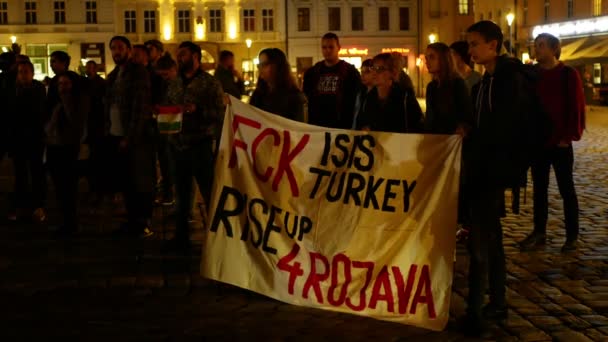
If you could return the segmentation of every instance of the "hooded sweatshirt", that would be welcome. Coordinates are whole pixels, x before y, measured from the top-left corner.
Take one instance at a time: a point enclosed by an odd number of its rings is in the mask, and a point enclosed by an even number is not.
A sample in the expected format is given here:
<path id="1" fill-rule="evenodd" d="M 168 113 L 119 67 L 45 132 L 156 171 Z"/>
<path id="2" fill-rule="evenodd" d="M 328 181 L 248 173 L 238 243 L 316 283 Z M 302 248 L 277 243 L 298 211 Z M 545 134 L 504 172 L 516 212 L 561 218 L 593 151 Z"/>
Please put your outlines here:
<path id="1" fill-rule="evenodd" d="M 479 190 L 488 186 L 502 188 L 514 186 L 520 180 L 522 168 L 526 158 L 526 141 L 523 137 L 525 129 L 522 125 L 529 113 L 531 106 L 531 96 L 528 91 L 527 82 L 522 72 L 522 65 L 520 61 L 506 56 L 500 56 L 497 60 L 496 67 L 493 74 L 486 72 L 481 81 L 473 88 L 471 97 L 474 102 L 473 128 L 469 138 L 468 160 L 464 162 L 470 164 L 470 180 Z"/>

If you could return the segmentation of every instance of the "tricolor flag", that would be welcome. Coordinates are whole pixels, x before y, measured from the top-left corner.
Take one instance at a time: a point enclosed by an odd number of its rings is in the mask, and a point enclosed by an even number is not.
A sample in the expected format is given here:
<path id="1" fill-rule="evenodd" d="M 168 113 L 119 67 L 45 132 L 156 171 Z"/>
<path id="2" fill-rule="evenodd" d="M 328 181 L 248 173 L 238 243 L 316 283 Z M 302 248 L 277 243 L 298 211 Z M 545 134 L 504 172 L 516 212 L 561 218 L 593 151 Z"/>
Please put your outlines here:
<path id="1" fill-rule="evenodd" d="M 182 108 L 179 106 L 160 106 L 157 118 L 158 127 L 160 134 L 171 134 L 180 133 L 182 126 Z"/>

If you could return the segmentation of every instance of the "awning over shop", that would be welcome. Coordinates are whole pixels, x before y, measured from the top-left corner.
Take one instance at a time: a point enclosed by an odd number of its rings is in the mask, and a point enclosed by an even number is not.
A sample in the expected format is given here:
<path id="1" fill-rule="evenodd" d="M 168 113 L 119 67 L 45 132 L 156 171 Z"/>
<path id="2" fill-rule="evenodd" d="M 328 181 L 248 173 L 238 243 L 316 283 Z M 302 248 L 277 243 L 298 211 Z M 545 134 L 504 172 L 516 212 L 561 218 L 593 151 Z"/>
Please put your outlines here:
<path id="1" fill-rule="evenodd" d="M 582 48 L 589 41 L 589 38 L 581 38 L 563 45 L 561 51 L 561 55 L 560 60 L 564 61 L 569 60 L 570 60 L 573 54 L 574 54 Z"/>
<path id="2" fill-rule="evenodd" d="M 560 59 L 567 62 L 572 65 L 577 65 L 593 63 L 604 62 L 608 61 L 608 39 L 603 39 L 598 41 L 592 45 L 588 47 L 583 48 L 571 54 L 567 59 L 561 58 Z"/>

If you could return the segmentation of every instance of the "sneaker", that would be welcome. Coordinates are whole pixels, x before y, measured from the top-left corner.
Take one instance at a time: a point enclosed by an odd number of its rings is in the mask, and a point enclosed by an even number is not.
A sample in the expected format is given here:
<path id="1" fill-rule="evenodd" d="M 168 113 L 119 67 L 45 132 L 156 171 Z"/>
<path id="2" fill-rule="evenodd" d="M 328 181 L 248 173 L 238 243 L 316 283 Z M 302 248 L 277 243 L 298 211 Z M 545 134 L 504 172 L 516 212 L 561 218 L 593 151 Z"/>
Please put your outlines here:
<path id="1" fill-rule="evenodd" d="M 546 244 L 546 234 L 544 234 L 533 232 L 527 237 L 519 243 L 520 248 L 523 252 L 524 251 L 532 249 L 536 247 L 542 246 Z"/>
<path id="2" fill-rule="evenodd" d="M 171 206 L 175 204 L 175 201 L 173 197 L 169 194 L 165 194 L 161 196 L 162 197 L 156 199 L 155 202 L 158 205 L 167 206 Z"/>
<path id="3" fill-rule="evenodd" d="M 33 213 L 33 217 L 34 221 L 38 223 L 42 223 L 46 222 L 47 218 L 47 216 L 46 211 L 42 208 L 37 208 Z"/>
<path id="4" fill-rule="evenodd" d="M 139 236 L 142 238 L 147 238 L 155 234 L 154 233 L 147 225 L 146 227 L 142 228 L 144 229 L 140 231 Z"/>
<path id="5" fill-rule="evenodd" d="M 561 250 L 562 253 L 568 252 L 575 251 L 578 249 L 578 243 L 576 239 L 567 239 Z"/>
<path id="6" fill-rule="evenodd" d="M 508 308 L 505 306 L 499 306 L 492 303 L 487 304 L 482 310 L 483 315 L 484 319 L 490 320 L 493 321 L 499 321 L 506 320 L 508 317 Z"/>

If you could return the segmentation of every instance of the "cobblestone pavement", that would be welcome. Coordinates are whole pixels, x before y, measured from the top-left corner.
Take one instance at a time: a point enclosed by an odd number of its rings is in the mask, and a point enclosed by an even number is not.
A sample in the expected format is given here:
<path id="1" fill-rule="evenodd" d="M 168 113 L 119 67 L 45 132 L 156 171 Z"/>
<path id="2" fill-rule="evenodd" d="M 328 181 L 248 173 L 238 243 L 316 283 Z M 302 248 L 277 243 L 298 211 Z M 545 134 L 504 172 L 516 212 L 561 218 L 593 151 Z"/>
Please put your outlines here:
<path id="1" fill-rule="evenodd" d="M 113 207 L 109 204 L 96 214 L 82 208 L 83 226 L 81 234 L 72 241 L 54 240 L 50 227 L 0 222 L 0 341 L 30 341 L 36 338 L 88 341 L 126 340 L 159 341 L 222 340 L 361 340 L 461 341 L 465 339 L 457 333 L 452 321 L 444 332 L 439 333 L 366 318 L 287 305 L 240 289 L 211 282 L 198 276 L 200 244 L 196 245 L 192 257 L 167 256 L 160 253 L 161 241 L 173 234 L 168 218 L 171 209 L 157 208 L 154 229 L 158 232 L 153 239 L 144 241 L 110 238 L 109 232 L 120 224 L 111 214 Z M 515 244 L 529 232 L 531 224 L 530 188 L 520 216 L 509 215 L 504 220 L 508 273 L 509 320 L 493 329 L 496 341 L 546 341 L 608 341 L 608 110 L 596 110 L 589 114 L 588 130 L 583 141 L 576 145 L 576 180 L 581 208 L 581 246 L 578 252 L 565 255 L 559 252 L 564 239 L 561 202 L 552 179 L 549 242 L 543 251 L 520 253 Z M 457 317 L 464 312 L 466 253 L 459 247 L 451 309 L 452 316 Z M 202 236 L 200 217 L 194 224 L 193 239 L 199 242 Z M 0 182 L 3 199 L 8 191 L 9 178 L 5 176 Z M 4 199 L 0 215 L 6 215 Z M 50 221 L 54 220 L 51 200 Z"/>

